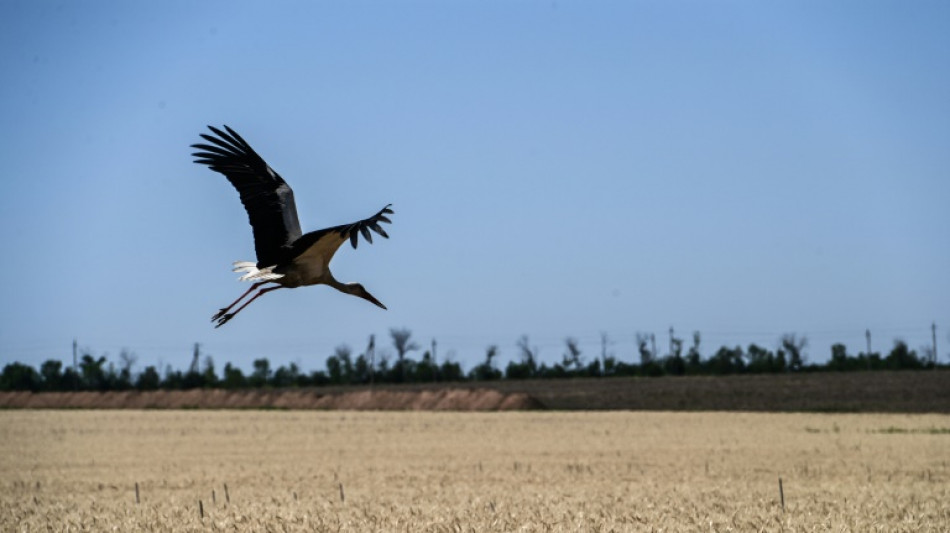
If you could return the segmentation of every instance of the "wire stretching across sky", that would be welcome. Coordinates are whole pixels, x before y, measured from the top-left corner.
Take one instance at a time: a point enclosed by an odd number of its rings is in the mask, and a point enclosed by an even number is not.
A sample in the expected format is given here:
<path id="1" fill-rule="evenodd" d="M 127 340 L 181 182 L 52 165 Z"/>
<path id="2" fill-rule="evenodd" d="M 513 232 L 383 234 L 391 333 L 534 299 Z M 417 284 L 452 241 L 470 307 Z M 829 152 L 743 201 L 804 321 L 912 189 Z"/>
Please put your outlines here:
<path id="1" fill-rule="evenodd" d="M 348 346 L 356 354 L 364 353 L 371 333 L 360 337 L 341 339 L 315 335 L 305 341 L 264 339 L 250 342 L 216 341 L 200 344 L 202 359 L 209 356 L 219 371 L 228 362 L 249 370 L 252 359 L 267 357 L 275 367 L 295 362 L 304 371 L 323 370 L 326 359 L 340 346 Z M 722 347 L 747 349 L 751 344 L 774 351 L 780 348 L 782 335 L 793 334 L 808 339 L 804 351 L 807 362 L 822 363 L 830 359 L 830 345 L 843 343 L 851 356 L 866 352 L 865 330 L 785 331 L 777 330 L 701 331 L 699 351 L 703 358 L 709 358 Z M 566 351 L 566 338 L 576 339 L 584 360 L 588 362 L 606 355 L 627 363 L 640 363 L 637 334 L 647 339 L 649 350 L 655 346 L 658 357 L 670 354 L 669 329 L 658 331 L 633 331 L 601 332 L 573 335 L 533 336 L 526 333 L 529 347 L 536 352 L 539 362 L 549 364 L 559 363 Z M 523 355 L 517 345 L 522 337 L 507 339 L 461 333 L 436 334 L 414 330 L 412 338 L 419 348 L 409 356 L 419 359 L 423 352 L 432 350 L 434 340 L 437 359 L 459 362 L 466 371 L 483 360 L 490 345 L 499 348 L 495 364 L 503 368 L 510 361 L 520 361 Z M 117 343 L 115 339 L 79 338 L 77 342 L 78 355 L 104 356 L 116 364 L 123 351 L 136 357 L 135 371 L 147 367 L 184 369 L 192 362 L 195 342 L 172 342 L 156 339 Z M 873 329 L 871 351 L 886 356 L 899 339 L 922 356 L 932 343 L 931 327 L 906 326 Z M 4 353 L 18 354 L 18 360 L 38 361 L 57 358 L 71 365 L 71 344 L 38 341 L 30 343 L 3 345 Z M 390 358 L 396 356 L 387 330 L 373 333 L 377 355 Z M 683 354 L 693 346 L 693 330 L 674 329 L 674 337 L 683 341 Z M 938 350 L 943 355 L 950 344 L 950 332 L 938 330 Z M 246 362 L 233 355 L 241 353 L 252 354 Z M 939 361 L 946 362 L 946 356 L 942 355 Z"/>
<path id="2" fill-rule="evenodd" d="M 874 334 L 874 350 L 885 350 L 900 336 L 914 349 L 928 342 L 927 325 L 947 329 L 950 288 L 950 179 L 950 3 L 873 1 L 859 3 L 550 2 L 417 4 L 201 2 L 57 4 L 42 2 L 0 2 L 0 144 L 5 168 L 0 184 L 0 231 L 7 285 L 0 306 L 0 364 L 17 359 L 37 366 L 48 356 L 70 357 L 71 340 L 114 357 L 123 346 L 138 351 L 141 360 L 187 365 L 194 341 L 217 358 L 248 368 L 255 357 L 301 359 L 305 368 L 317 368 L 340 342 L 361 350 L 371 333 L 383 338 L 391 327 L 410 327 L 423 345 L 433 338 L 467 362 L 479 361 L 487 344 L 499 344 L 503 357 L 515 357 L 515 340 L 525 334 L 555 361 L 565 336 L 583 336 L 585 354 L 599 353 L 599 331 L 617 339 L 617 355 L 630 351 L 636 331 L 656 333 L 659 349 L 670 325 L 688 342 L 693 329 L 703 333 L 704 354 L 723 343 L 772 345 L 783 332 L 807 335 L 813 359 L 825 358 L 836 340 L 860 352 L 865 328 L 896 330 Z M 303 229 L 314 229 L 352 221 L 389 202 L 397 212 L 386 242 L 335 257 L 332 270 L 341 281 L 360 281 L 388 306 L 388 312 L 318 287 L 270 294 L 217 332 L 208 319 L 240 291 L 230 262 L 255 258 L 250 228 L 236 193 L 222 179 L 191 163 L 190 146 L 207 124 L 234 126 L 294 189 Z"/>

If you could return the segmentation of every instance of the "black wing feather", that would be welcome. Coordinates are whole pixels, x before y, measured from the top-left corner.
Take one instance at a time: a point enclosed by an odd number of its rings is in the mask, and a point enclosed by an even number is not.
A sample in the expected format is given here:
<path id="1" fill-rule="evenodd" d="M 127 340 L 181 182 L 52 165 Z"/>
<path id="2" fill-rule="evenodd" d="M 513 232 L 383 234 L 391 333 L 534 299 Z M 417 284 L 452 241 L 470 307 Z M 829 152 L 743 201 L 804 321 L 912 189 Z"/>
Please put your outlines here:
<path id="1" fill-rule="evenodd" d="M 374 231 L 385 238 L 389 238 L 387 233 L 378 225 L 382 223 L 391 223 L 384 215 L 394 213 L 389 204 L 373 216 L 356 222 L 323 229 L 305 234 L 293 244 L 293 257 L 304 253 L 324 237 L 336 236 L 320 246 L 330 246 L 329 254 L 332 255 L 340 245 L 348 240 L 354 249 L 357 247 L 361 233 L 368 243 L 373 243 L 369 229 Z"/>
<path id="2" fill-rule="evenodd" d="M 390 220 L 383 215 L 388 214 L 392 214 L 391 204 L 388 205 L 371 217 L 349 225 L 345 225 L 328 229 L 331 231 L 338 231 L 343 235 L 348 236 L 354 249 L 358 246 L 358 233 L 362 235 L 368 243 L 372 244 L 371 229 L 385 238 L 389 237 L 378 224 L 382 222 L 390 224 Z"/>
<path id="3" fill-rule="evenodd" d="M 377 233 L 385 238 L 388 238 L 388 234 L 376 223 L 372 222 L 368 224 L 368 225 L 370 229 Z"/>
<path id="4" fill-rule="evenodd" d="M 199 135 L 210 144 L 199 143 L 191 146 L 201 151 L 194 153 L 195 163 L 207 165 L 213 170 L 223 174 L 239 193 L 253 229 L 258 266 L 263 267 L 275 265 L 286 259 L 294 242 L 302 236 L 292 189 L 251 147 L 243 138 L 228 126 L 224 126 L 226 132 L 214 127 L 208 127 L 216 136 L 203 133 Z"/>

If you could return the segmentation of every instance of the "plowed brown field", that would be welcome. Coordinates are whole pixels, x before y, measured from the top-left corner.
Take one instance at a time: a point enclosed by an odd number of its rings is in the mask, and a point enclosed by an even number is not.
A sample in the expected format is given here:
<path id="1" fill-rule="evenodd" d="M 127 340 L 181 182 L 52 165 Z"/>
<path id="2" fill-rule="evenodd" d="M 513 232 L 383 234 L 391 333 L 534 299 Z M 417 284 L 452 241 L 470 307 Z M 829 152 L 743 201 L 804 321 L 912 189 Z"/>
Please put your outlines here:
<path id="1" fill-rule="evenodd" d="M 941 371 L 791 373 L 785 374 L 643 378 L 609 378 L 510 380 L 490 382 L 361 386 L 334 386 L 306 388 L 228 390 L 214 389 L 196 389 L 183 391 L 42 393 L 0 392 L 0 408 L 95 408 L 99 409 L 188 408 L 251 408 L 373 410 L 445 410 L 468 411 L 548 409 L 561 410 L 614 410 L 621 409 L 679 411 L 715 410 L 785 412 L 806 411 L 833 412 L 950 413 L 950 371 Z"/>

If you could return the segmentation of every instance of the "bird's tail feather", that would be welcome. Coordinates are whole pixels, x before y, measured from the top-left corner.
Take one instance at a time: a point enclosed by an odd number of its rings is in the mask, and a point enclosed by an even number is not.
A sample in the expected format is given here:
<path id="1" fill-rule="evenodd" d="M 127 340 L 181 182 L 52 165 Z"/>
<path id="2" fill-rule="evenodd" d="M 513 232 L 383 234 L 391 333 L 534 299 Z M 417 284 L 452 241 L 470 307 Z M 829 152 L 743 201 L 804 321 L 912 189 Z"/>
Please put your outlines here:
<path id="1" fill-rule="evenodd" d="M 233 272 L 242 272 L 246 273 L 239 278 L 240 281 L 271 281 L 283 277 L 283 274 L 276 273 L 272 272 L 276 265 L 260 269 L 258 269 L 256 263 L 247 261 L 238 261 L 233 263 L 234 267 Z"/>

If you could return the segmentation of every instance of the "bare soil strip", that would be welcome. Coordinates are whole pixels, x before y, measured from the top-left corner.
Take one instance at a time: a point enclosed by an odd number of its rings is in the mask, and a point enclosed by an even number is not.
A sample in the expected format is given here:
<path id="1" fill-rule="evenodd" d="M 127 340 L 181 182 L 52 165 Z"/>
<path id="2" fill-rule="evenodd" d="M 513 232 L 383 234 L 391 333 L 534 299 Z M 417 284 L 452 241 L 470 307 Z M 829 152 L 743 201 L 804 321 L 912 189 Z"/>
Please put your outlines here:
<path id="1" fill-rule="evenodd" d="M 235 391 L 216 389 L 196 389 L 185 391 L 38 393 L 21 392 L 0 394 L 0 407 L 13 408 L 53 408 L 110 409 L 309 409 L 332 410 L 382 410 L 469 411 L 523 410 L 539 408 L 539 404 L 525 393 L 504 393 L 491 389 L 467 389 L 449 388 L 438 390 L 380 390 L 367 388 L 342 392 L 327 392 L 320 389 L 254 389 Z"/>
<path id="2" fill-rule="evenodd" d="M 928 371 L 836 373 L 805 373 L 774 375 L 708 376 L 509 381 L 445 384 L 425 384 L 274 389 L 158 391 L 48 393 L 0 392 L 0 408 L 197 409 L 271 409 L 480 411 L 545 409 L 562 410 L 752 411 L 791 412 L 950 413 L 950 371 Z"/>

